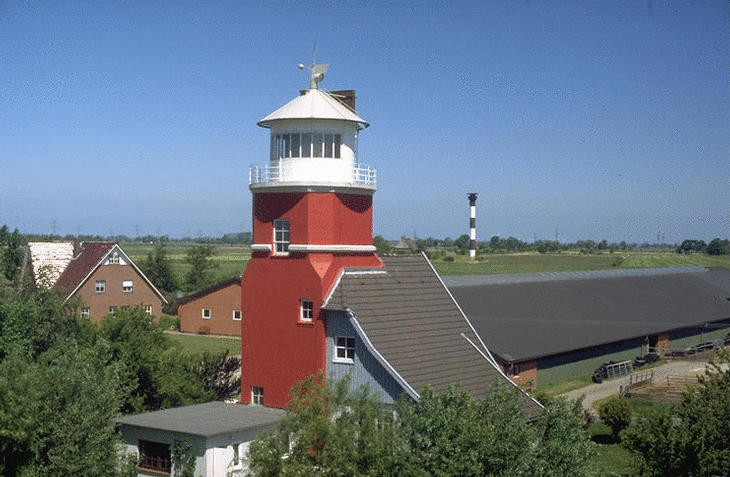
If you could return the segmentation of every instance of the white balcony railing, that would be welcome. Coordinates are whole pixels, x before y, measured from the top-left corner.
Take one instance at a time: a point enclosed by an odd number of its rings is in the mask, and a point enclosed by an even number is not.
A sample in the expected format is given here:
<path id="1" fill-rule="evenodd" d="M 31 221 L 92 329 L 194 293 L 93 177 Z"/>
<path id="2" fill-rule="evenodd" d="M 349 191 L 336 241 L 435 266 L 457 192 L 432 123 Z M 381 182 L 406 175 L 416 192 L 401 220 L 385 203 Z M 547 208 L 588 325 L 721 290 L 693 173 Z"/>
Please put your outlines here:
<path id="1" fill-rule="evenodd" d="M 361 187 L 375 189 L 377 172 L 375 167 L 365 166 L 349 166 L 314 170 L 295 163 L 280 162 L 276 164 L 252 165 L 249 169 L 249 186 L 274 186 L 278 185 L 307 184 L 315 185 L 322 184 Z"/>

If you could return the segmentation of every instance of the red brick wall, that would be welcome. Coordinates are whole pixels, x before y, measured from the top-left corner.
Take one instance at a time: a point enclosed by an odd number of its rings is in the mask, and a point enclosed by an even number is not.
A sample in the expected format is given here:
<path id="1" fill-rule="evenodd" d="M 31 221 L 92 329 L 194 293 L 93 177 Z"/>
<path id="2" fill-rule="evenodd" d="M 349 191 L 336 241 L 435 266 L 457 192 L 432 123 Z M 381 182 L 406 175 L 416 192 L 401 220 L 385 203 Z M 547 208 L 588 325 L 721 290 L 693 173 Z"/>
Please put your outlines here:
<path id="1" fill-rule="evenodd" d="M 532 360 L 530 361 L 521 362 L 515 364 L 515 370 L 518 370 L 519 374 L 513 374 L 512 370 L 510 370 L 508 365 L 501 364 L 503 371 L 516 383 L 524 389 L 529 390 L 534 389 L 537 385 L 537 360 Z"/>
<path id="2" fill-rule="evenodd" d="M 179 306 L 178 311 L 180 330 L 184 332 L 198 333 L 207 330 L 210 334 L 232 335 L 241 336 L 241 321 L 233 320 L 233 309 L 241 310 L 241 287 L 239 281 Z M 211 319 L 202 318 L 202 308 L 209 308 L 211 312 Z"/>
<path id="3" fill-rule="evenodd" d="M 78 296 L 85 307 L 89 307 L 91 320 L 98 323 L 109 311 L 110 306 L 120 307 L 124 306 L 151 305 L 153 316 L 159 317 L 162 312 L 162 300 L 132 265 L 109 264 L 99 266 L 76 293 L 74 296 Z M 97 280 L 106 280 L 106 291 L 98 294 L 95 290 Z M 133 280 L 133 292 L 126 292 L 122 291 L 122 282 L 126 280 Z"/>

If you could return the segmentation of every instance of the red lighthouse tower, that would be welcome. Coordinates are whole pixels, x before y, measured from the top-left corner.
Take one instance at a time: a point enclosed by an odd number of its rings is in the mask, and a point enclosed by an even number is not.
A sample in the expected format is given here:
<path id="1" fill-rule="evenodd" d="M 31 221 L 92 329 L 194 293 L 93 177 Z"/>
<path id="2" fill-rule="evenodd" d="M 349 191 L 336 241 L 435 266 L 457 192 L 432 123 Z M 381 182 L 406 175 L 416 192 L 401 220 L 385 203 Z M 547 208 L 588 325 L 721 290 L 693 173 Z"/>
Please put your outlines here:
<path id="1" fill-rule="evenodd" d="M 253 234 L 252 257 L 242 278 L 242 352 L 241 401 L 283 408 L 288 400 L 289 390 L 296 381 L 326 368 L 326 316 L 320 307 L 343 268 L 383 266 L 372 244 L 372 197 L 376 187 L 376 169 L 360 165 L 357 159 L 358 133 L 369 125 L 354 111 L 354 92 L 327 93 L 317 88 L 329 65 L 313 65 L 309 67 L 312 75 L 309 87 L 294 99 L 261 120 L 257 125 L 270 129 L 271 147 L 269 163 L 263 166 L 251 166 L 249 173 L 250 189 L 253 195 Z"/>

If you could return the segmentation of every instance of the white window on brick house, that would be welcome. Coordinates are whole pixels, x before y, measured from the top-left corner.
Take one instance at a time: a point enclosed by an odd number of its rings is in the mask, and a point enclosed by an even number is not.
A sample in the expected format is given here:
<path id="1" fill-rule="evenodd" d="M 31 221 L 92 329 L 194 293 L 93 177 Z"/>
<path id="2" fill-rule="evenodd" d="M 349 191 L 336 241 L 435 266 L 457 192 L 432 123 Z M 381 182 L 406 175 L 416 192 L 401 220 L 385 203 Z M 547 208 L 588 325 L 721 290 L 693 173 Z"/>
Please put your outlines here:
<path id="1" fill-rule="evenodd" d="M 149 315 L 152 315 L 153 313 L 153 309 L 152 305 L 144 305 L 145 312 Z"/>
<path id="2" fill-rule="evenodd" d="M 98 293 L 105 293 L 106 285 L 106 284 L 105 280 L 97 280 L 95 284 L 95 292 Z"/>
<path id="3" fill-rule="evenodd" d="M 233 320 L 240 321 L 241 319 L 241 310 L 233 310 L 232 317 Z"/>
<path id="4" fill-rule="evenodd" d="M 276 219 L 274 222 L 274 253 L 284 255 L 289 253 L 290 233 L 290 225 L 289 220 L 283 219 Z"/>
<path id="5" fill-rule="evenodd" d="M 259 386 L 251 386 L 251 403 L 255 405 L 264 405 L 264 388 Z"/>
<path id="6" fill-rule="evenodd" d="M 80 314 L 82 317 L 86 317 L 90 316 L 90 308 L 88 307 L 82 307 L 80 313 Z"/>
<path id="7" fill-rule="evenodd" d="M 312 300 L 308 300 L 302 299 L 300 302 L 300 321 L 307 322 L 311 322 L 313 319 L 313 312 L 314 308 Z"/>
<path id="8" fill-rule="evenodd" d="M 211 309 L 209 308 L 203 308 L 202 311 L 202 318 L 205 319 L 210 319 L 212 314 L 211 313 Z"/>
<path id="9" fill-rule="evenodd" d="M 117 307 L 113 305 L 112 305 L 108 307 L 108 311 L 109 313 L 113 313 L 116 309 Z"/>
<path id="10" fill-rule="evenodd" d="M 345 363 L 354 363 L 355 349 L 355 341 L 354 337 L 338 336 L 335 339 L 335 354 L 334 361 Z"/>
<path id="11" fill-rule="evenodd" d="M 123 292 L 133 292 L 133 281 L 131 280 L 124 280 L 122 283 L 122 288 Z"/>
<path id="12" fill-rule="evenodd" d="M 114 252 L 110 257 L 108 263 L 111 264 L 119 264 L 120 262 L 119 256 L 118 252 Z"/>

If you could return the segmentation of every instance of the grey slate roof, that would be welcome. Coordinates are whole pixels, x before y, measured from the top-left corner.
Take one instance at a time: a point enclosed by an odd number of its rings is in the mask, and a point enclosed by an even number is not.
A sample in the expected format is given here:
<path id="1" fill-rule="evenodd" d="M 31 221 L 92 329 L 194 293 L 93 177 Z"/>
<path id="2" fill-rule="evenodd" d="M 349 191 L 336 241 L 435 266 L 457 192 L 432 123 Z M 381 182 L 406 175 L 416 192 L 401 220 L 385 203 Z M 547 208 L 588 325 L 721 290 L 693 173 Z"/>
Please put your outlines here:
<path id="1" fill-rule="evenodd" d="M 457 280 L 450 280 L 449 289 L 492 352 L 507 360 L 522 361 L 580 349 L 723 320 L 730 318 L 730 271 L 723 268 L 700 269 L 693 267 L 688 269 L 655 270 L 651 272 L 629 272 L 607 276 L 601 273 L 555 274 L 557 279 L 545 280 L 544 274 L 532 275 L 533 280 L 527 280 L 525 274 L 512 282 L 508 276 L 495 276 L 488 279 L 472 277 L 474 285 L 466 285 Z"/>
<path id="2" fill-rule="evenodd" d="M 207 403 L 175 408 L 122 417 L 114 420 L 119 424 L 207 437 L 233 432 L 247 431 L 276 425 L 285 414 L 284 410 L 260 406 L 239 404 L 231 404 L 217 401 Z"/>
<path id="3" fill-rule="evenodd" d="M 352 311 L 374 348 L 417 393 L 429 384 L 437 392 L 443 391 L 450 383 L 457 383 L 476 398 L 483 398 L 493 384 L 517 390 L 516 386 L 470 344 L 466 337 L 484 352 L 480 341 L 425 258 L 419 255 L 382 257 L 386 273 L 358 274 L 345 273 L 331 295 L 325 309 Z M 541 406 L 521 391 L 517 391 L 526 412 L 530 415 L 538 414 Z"/>

